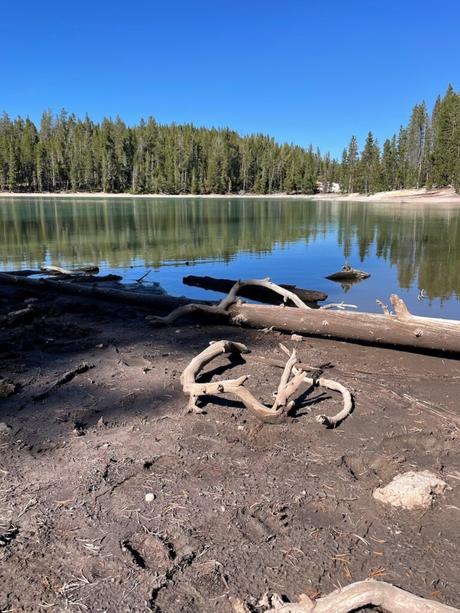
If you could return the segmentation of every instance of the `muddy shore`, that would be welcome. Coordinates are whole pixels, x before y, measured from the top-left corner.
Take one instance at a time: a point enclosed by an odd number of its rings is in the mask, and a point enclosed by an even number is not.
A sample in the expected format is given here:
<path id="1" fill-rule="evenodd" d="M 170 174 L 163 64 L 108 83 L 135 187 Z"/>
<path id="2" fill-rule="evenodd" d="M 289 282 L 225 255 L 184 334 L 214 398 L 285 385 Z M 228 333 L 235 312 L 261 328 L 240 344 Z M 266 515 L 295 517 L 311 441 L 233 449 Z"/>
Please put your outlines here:
<path id="1" fill-rule="evenodd" d="M 372 575 L 423 596 L 460 608 L 460 361 L 312 338 L 295 343 L 289 336 L 235 328 L 182 323 L 172 328 L 151 328 L 141 310 L 70 298 L 34 296 L 26 290 L 1 287 L 0 316 L 25 307 L 33 297 L 33 314 L 23 322 L 3 322 L 0 333 L 0 478 L 0 611 L 81 611 L 232 612 L 231 598 L 238 597 L 254 609 L 265 592 L 277 592 L 294 601 L 302 592 L 314 596 Z M 283 425 L 262 425 L 233 399 L 210 399 L 204 415 L 186 414 L 179 376 L 189 360 L 211 341 L 224 338 L 245 342 L 251 350 L 243 363 L 230 364 L 224 357 L 205 372 L 216 379 L 251 374 L 248 387 L 269 402 L 281 372 L 262 360 L 268 356 L 285 359 L 277 343 L 296 347 L 302 361 L 324 368 L 328 375 L 349 387 L 355 396 L 355 412 L 334 431 L 315 422 L 317 413 L 335 413 L 340 403 L 339 397 L 317 390 L 306 399 L 293 418 Z M 387 483 L 400 472 L 427 468 L 446 481 L 451 488 L 427 510 L 409 512 L 388 507 L 371 498 L 374 488 Z M 83 364 L 88 367 L 63 384 L 53 385 L 65 373 Z"/>

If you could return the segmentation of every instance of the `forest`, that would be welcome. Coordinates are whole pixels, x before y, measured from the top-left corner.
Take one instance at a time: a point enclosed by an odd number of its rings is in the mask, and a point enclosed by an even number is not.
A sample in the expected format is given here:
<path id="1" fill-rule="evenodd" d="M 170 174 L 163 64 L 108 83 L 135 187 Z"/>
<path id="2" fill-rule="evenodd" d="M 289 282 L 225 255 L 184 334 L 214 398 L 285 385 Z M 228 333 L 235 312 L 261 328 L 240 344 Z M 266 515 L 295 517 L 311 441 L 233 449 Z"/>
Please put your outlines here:
<path id="1" fill-rule="evenodd" d="M 312 194 L 320 190 L 329 191 L 335 183 L 343 193 L 365 193 L 408 188 L 453 186 L 460 192 L 460 96 L 450 84 L 443 97 L 439 96 L 430 113 L 424 101 L 413 108 L 408 124 L 380 145 L 370 130 L 361 149 L 356 137 L 352 136 L 339 161 L 311 146 L 307 148 L 292 144 L 278 144 L 274 138 L 260 134 L 243 136 L 227 128 L 206 128 L 187 124 L 160 125 L 153 117 L 129 127 L 120 117 L 94 122 L 87 115 L 83 120 L 63 110 L 56 116 L 50 111 L 44 112 L 38 127 L 28 117 L 12 119 L 5 113 L 0 117 L 0 191 L 23 192 L 58 192 L 63 191 L 86 192 L 174 194 L 289 193 Z"/>

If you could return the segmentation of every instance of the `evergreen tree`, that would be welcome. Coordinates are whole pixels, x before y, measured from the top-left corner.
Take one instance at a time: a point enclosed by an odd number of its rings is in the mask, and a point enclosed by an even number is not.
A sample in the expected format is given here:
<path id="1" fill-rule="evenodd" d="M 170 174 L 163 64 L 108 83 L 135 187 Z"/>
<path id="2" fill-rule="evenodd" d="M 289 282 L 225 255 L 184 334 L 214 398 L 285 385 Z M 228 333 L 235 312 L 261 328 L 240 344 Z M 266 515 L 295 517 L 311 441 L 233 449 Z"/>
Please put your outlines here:
<path id="1" fill-rule="evenodd" d="M 372 132 L 369 131 L 360 160 L 360 176 L 362 189 L 365 194 L 369 194 L 377 191 L 381 187 L 380 172 L 380 155 L 377 142 L 374 138 Z"/>
<path id="2" fill-rule="evenodd" d="M 119 117 L 95 123 L 87 116 L 82 120 L 62 110 L 56 117 L 49 111 L 44 112 L 38 127 L 28 118 L 11 119 L 5 112 L 0 118 L 0 189 L 27 191 L 57 191 L 61 190 L 148 193 L 277 193 L 315 193 L 320 183 L 326 192 L 338 183 L 343 193 L 361 191 L 365 193 L 410 187 L 453 185 L 460 190 L 460 96 L 450 85 L 445 95 L 437 99 L 430 118 L 424 103 L 414 106 L 408 125 L 400 128 L 398 135 L 386 140 L 381 154 L 377 143 L 370 131 L 360 156 L 355 135 L 342 154 L 341 162 L 310 147 L 306 149 L 292 144 L 278 144 L 272 137 L 256 134 L 242 137 L 232 130 L 198 128 L 192 125 L 159 125 L 152 117 L 130 128 Z"/>

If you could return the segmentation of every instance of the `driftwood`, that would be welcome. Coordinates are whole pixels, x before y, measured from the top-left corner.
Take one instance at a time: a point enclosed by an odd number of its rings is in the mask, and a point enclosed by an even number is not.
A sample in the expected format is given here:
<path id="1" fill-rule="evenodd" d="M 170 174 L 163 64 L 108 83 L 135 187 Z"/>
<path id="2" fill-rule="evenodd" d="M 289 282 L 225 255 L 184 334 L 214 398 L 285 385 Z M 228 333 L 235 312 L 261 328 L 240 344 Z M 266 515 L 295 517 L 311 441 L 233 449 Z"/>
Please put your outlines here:
<path id="1" fill-rule="evenodd" d="M 0 283 L 19 286 L 45 293 L 50 291 L 93 299 L 105 300 L 111 303 L 120 303 L 132 305 L 159 312 L 167 312 L 178 307 L 178 306 L 188 304 L 190 301 L 185 298 L 176 297 L 158 294 L 153 294 L 146 292 L 135 292 L 112 288 L 103 288 L 92 284 L 88 287 L 86 284 L 76 283 L 72 283 L 68 281 L 60 281 L 53 279 L 33 279 L 6 273 L 0 273 Z M 203 304 L 213 304 L 210 302 L 203 302 Z"/>
<path id="2" fill-rule="evenodd" d="M 53 278 L 59 280 L 64 280 L 73 283 L 83 283 L 88 284 L 92 283 L 113 282 L 118 282 L 122 280 L 122 276 L 111 274 L 103 275 L 99 275 L 85 274 L 75 273 L 70 276 L 66 275 L 61 275 L 57 274 L 53 275 Z"/>
<path id="3" fill-rule="evenodd" d="M 45 274 L 58 275 L 70 276 L 78 274 L 99 274 L 99 267 L 95 266 L 88 266 L 78 267 L 71 269 L 66 269 L 61 267 L 55 266 L 45 266 L 40 268 L 40 272 Z"/>
<path id="4" fill-rule="evenodd" d="M 190 275 L 183 278 L 183 284 L 190 286 L 194 286 L 202 288 L 206 290 L 213 290 L 217 292 L 228 293 L 234 286 L 238 282 L 235 280 L 215 278 L 207 276 L 198 276 Z M 273 304 L 280 304 L 279 294 L 266 287 L 258 286 L 246 286 L 240 289 L 239 296 L 264 303 Z M 296 295 L 305 303 L 309 306 L 316 308 L 318 301 L 323 301 L 327 299 L 327 294 L 319 291 L 299 288 L 294 285 L 281 284 L 280 287 L 289 291 Z M 292 304 L 289 300 L 287 304 Z"/>
<path id="5" fill-rule="evenodd" d="M 354 269 L 347 265 L 344 265 L 341 271 L 332 274 L 325 277 L 327 279 L 334 281 L 353 281 L 363 280 L 370 277 L 370 273 L 356 269 Z"/>
<path id="6" fill-rule="evenodd" d="M 75 276 L 79 277 L 87 275 L 99 274 L 99 267 L 95 266 L 87 266 L 69 269 L 53 266 L 45 266 L 38 269 L 25 269 L 9 271 L 5 273 L 16 276 L 26 276 L 24 277 L 39 275 L 49 275 L 63 277 L 71 277 Z"/>
<path id="7" fill-rule="evenodd" d="M 181 375 L 181 381 L 184 393 L 189 395 L 188 409 L 192 412 L 202 412 L 197 404 L 200 397 L 212 395 L 230 393 L 236 396 L 246 407 L 253 414 L 263 422 L 272 424 L 279 423 L 285 420 L 295 403 L 292 399 L 303 382 L 308 384 L 312 388 L 318 385 L 341 392 L 344 405 L 342 410 L 336 415 L 332 417 L 321 415 L 316 418 L 318 422 L 330 427 L 335 427 L 351 412 L 353 404 L 350 392 L 338 382 L 322 378 L 316 379 L 308 377 L 300 366 L 295 349 L 291 353 L 283 346 L 289 357 L 284 367 L 272 406 L 268 407 L 258 401 L 244 385 L 250 375 L 245 375 L 238 378 L 214 382 L 204 383 L 196 383 L 196 377 L 206 365 L 222 353 L 237 354 L 247 353 L 249 349 L 243 344 L 225 340 L 221 340 L 213 343 L 192 359 Z"/>
<path id="8" fill-rule="evenodd" d="M 33 396 L 34 401 L 45 399 L 54 389 L 63 385 L 71 381 L 76 375 L 84 373 L 93 368 L 95 365 L 84 362 L 83 363 L 72 369 L 66 372 L 61 376 L 45 390 L 42 392 Z"/>
<path id="9" fill-rule="evenodd" d="M 24 308 L 10 312 L 4 316 L 0 316 L 0 324 L 6 327 L 11 326 L 20 325 L 32 321 L 36 316 L 40 314 L 40 310 L 36 307 L 30 304 Z"/>
<path id="10" fill-rule="evenodd" d="M 294 604 L 279 604 L 265 613 L 350 613 L 367 606 L 378 607 L 390 613 L 460 613 L 459 609 L 417 596 L 390 584 L 386 582 L 369 579 L 370 580 L 359 581 L 337 590 L 328 595 L 315 600 L 310 599 L 306 594 L 301 595 L 299 602 Z"/>
<path id="11" fill-rule="evenodd" d="M 338 312 L 331 310 L 325 311 L 328 305 L 319 309 L 312 309 L 303 303 L 298 308 L 243 304 L 236 299 L 240 287 L 254 282 L 260 285 L 269 284 L 271 289 L 280 293 L 285 299 L 290 298 L 297 304 L 301 299 L 267 280 L 239 281 L 226 298 L 217 305 L 207 306 L 192 303 L 178 308 L 165 317 L 148 317 L 152 322 L 170 324 L 186 314 L 199 313 L 225 317 L 229 323 L 264 329 L 268 328 L 308 335 L 362 342 L 377 345 L 392 345 L 400 347 L 449 353 L 460 353 L 460 321 L 452 320 L 420 317 L 412 315 L 408 310 L 403 300 L 394 294 L 390 298 L 394 311 L 393 315 L 387 307 L 383 315 L 348 311 Z"/>
<path id="12" fill-rule="evenodd" d="M 410 349 L 460 354 L 460 321 L 434 318 L 416 317 L 409 312 L 400 298 L 395 295 L 391 297 L 395 312 L 391 314 L 388 308 L 384 314 L 367 313 L 318 309 L 311 309 L 303 303 L 301 308 L 247 304 L 238 303 L 234 292 L 218 304 L 207 301 L 191 302 L 185 298 L 134 292 L 124 290 L 57 281 L 49 279 L 33 279 L 0 273 L 0 283 L 8 283 L 46 292 L 52 291 L 90 298 L 102 299 L 110 302 L 129 304 L 158 312 L 170 312 L 166 318 L 149 318 L 158 323 L 171 323 L 185 314 L 217 316 L 232 324 L 265 329 L 274 329 L 288 332 L 386 346 L 390 345 Z M 278 291 L 292 295 L 297 300 L 301 300 L 289 291 L 270 283 L 271 288 L 276 287 Z M 266 285 L 267 281 L 256 281 Z"/>

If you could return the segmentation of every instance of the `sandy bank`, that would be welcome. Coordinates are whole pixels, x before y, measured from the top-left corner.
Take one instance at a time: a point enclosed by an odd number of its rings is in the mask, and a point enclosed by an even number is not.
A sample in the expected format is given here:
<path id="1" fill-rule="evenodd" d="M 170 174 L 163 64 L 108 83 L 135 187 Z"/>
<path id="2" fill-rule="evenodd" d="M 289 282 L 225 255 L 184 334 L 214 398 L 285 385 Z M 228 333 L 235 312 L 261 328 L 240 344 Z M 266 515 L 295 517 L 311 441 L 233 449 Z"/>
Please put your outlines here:
<path id="1" fill-rule="evenodd" d="M 111 198 L 140 198 L 145 199 L 152 198 L 175 199 L 179 198 L 190 199 L 196 198 L 205 199 L 233 198 L 238 199 L 286 199 L 324 201 L 333 201 L 374 202 L 413 203 L 427 204 L 431 203 L 460 204 L 460 195 L 450 188 L 431 190 L 422 188 L 379 192 L 368 196 L 359 193 L 355 193 L 346 195 L 338 193 L 322 193 L 313 195 L 280 193 L 274 194 L 213 194 L 201 195 L 183 194 L 179 195 L 165 194 L 139 194 L 121 193 L 117 194 L 101 192 L 56 192 L 32 193 L 0 192 L 0 198 L 88 198 L 92 199 Z"/>

